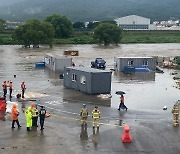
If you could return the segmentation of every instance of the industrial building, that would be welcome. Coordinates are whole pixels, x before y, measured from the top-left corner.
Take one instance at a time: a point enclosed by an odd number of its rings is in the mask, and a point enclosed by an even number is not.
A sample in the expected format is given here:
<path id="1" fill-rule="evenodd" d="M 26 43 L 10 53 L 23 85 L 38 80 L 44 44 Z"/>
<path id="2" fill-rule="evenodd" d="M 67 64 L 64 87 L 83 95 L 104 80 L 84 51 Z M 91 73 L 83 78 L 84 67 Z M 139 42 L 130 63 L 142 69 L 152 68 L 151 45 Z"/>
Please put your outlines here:
<path id="1" fill-rule="evenodd" d="M 146 72 L 155 71 L 156 65 L 156 61 L 154 57 L 115 57 L 114 60 L 114 68 L 116 71 L 127 72 Z"/>
<path id="2" fill-rule="evenodd" d="M 66 67 L 64 73 L 64 87 L 77 90 L 90 94 L 110 94 L 111 90 L 111 74 L 113 74 L 109 71 L 101 70 L 92 68 L 82 67 Z"/>
<path id="3" fill-rule="evenodd" d="M 152 24 L 150 24 L 150 19 L 148 18 L 143 17 L 135 15 L 131 15 L 129 16 L 122 17 L 120 18 L 114 19 L 117 23 L 117 25 L 121 27 L 124 30 L 155 30 L 156 28 L 156 26 Z"/>
<path id="4" fill-rule="evenodd" d="M 45 66 L 55 72 L 59 72 L 62 73 L 64 72 L 64 68 L 67 67 L 72 66 L 72 58 L 63 56 L 60 55 L 47 53 L 48 54 L 45 54 L 44 58 Z"/>

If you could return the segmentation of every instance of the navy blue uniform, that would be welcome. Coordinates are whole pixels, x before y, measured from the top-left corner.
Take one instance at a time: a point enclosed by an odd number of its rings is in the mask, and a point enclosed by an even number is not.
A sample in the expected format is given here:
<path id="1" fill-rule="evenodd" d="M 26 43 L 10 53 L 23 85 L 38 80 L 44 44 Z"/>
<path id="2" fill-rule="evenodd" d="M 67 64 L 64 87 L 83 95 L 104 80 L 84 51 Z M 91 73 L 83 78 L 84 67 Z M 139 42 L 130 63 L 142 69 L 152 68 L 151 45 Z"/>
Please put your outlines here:
<path id="1" fill-rule="evenodd" d="M 46 111 L 42 106 L 39 112 L 40 122 L 41 130 L 45 129 L 44 128 L 43 129 L 45 117 Z"/>

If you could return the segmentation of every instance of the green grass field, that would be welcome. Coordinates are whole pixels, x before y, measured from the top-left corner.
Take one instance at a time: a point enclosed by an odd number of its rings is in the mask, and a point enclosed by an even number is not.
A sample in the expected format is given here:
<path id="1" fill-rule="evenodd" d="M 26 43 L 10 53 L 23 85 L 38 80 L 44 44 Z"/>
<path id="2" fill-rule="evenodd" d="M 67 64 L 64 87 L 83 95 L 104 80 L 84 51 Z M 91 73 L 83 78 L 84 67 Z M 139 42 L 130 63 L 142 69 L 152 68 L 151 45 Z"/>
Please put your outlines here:
<path id="1" fill-rule="evenodd" d="M 122 39 L 121 42 L 122 44 L 135 43 L 180 43 L 180 31 L 140 31 L 124 31 L 122 35 Z M 72 38 L 62 39 L 54 39 L 53 45 L 54 44 L 94 44 L 98 43 L 93 39 L 93 34 L 91 33 L 86 33 L 82 32 L 84 33 L 75 33 L 73 37 Z M 12 36 L 12 34 L 10 33 L 3 33 L 5 34 L 0 34 L 0 43 L 1 45 L 12 44 L 17 44 L 13 41 Z"/>
<path id="2" fill-rule="evenodd" d="M 156 32 L 152 31 L 154 32 L 124 32 L 123 35 L 121 42 L 122 43 L 180 43 L 180 31 L 178 32 L 163 32 L 165 31 L 160 32 Z"/>

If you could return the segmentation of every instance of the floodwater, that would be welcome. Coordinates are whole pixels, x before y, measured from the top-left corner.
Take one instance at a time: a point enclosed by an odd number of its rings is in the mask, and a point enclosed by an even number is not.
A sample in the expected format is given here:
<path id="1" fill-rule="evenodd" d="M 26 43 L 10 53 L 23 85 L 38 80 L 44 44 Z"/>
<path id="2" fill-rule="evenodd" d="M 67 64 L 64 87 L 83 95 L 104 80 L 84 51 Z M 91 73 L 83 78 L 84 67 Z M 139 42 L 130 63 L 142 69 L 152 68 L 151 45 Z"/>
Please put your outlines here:
<path id="1" fill-rule="evenodd" d="M 35 62 L 42 61 L 45 53 L 53 53 L 63 55 L 64 50 L 79 50 L 79 57 L 73 57 L 73 60 L 76 65 L 82 65 L 90 67 L 90 62 L 97 57 L 102 57 L 106 60 L 107 64 L 107 70 L 113 68 L 114 61 L 114 57 L 119 56 L 168 56 L 172 57 L 180 54 L 180 44 L 124 44 L 124 45 L 107 47 L 95 45 L 71 45 L 55 46 L 52 50 L 45 46 L 43 46 L 38 49 L 22 49 L 21 46 L 0 46 L 0 53 L 1 57 L 0 64 L 0 82 L 3 82 L 3 80 L 13 80 L 13 85 L 15 90 L 20 90 L 20 84 L 22 80 L 25 80 L 27 88 L 27 91 L 33 91 L 43 93 L 54 96 L 58 97 L 58 100 L 66 101 L 71 103 L 76 101 L 77 102 L 81 102 L 98 103 L 104 106 L 108 106 L 113 108 L 117 108 L 119 104 L 119 96 L 114 94 L 117 90 L 126 91 L 125 98 L 125 102 L 129 109 L 158 110 L 162 110 L 163 106 L 167 106 L 171 108 L 174 101 L 180 99 L 180 90 L 173 87 L 175 82 L 171 74 L 174 70 L 169 69 L 164 69 L 164 74 L 153 73 L 149 73 L 132 75 L 126 75 L 122 73 L 114 72 L 112 74 L 112 92 L 111 90 L 112 98 L 110 99 L 100 99 L 95 96 L 88 95 L 80 92 L 64 88 L 63 85 L 63 80 L 59 79 L 59 75 L 52 72 L 46 69 L 35 69 Z M 13 78 L 15 74 L 17 77 Z"/>

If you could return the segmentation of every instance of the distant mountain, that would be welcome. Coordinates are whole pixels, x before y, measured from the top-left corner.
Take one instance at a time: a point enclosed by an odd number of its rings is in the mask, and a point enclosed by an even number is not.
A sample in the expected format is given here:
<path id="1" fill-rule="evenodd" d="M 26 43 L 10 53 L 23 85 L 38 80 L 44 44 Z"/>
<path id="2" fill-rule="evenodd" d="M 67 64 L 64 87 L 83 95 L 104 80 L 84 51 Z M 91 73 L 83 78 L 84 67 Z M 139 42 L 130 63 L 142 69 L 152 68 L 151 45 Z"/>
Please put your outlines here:
<path id="1" fill-rule="evenodd" d="M 111 20 L 120 17 L 133 14 L 149 18 L 153 21 L 156 20 L 166 20 L 172 18 L 176 19 L 180 19 L 180 10 L 179 8 L 180 4 L 180 0 L 0 0 L 0 18 L 16 21 L 21 21 L 25 20 L 29 18 L 39 18 L 44 19 L 48 15 L 55 13 L 59 13 L 68 17 L 73 21 L 80 21 L 107 20 Z"/>
<path id="2" fill-rule="evenodd" d="M 0 0 L 0 6 L 6 6 L 17 3 L 17 2 L 26 1 L 24 0 Z"/>

